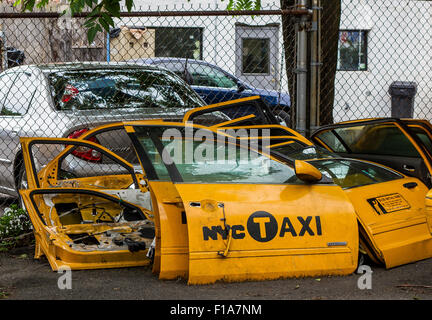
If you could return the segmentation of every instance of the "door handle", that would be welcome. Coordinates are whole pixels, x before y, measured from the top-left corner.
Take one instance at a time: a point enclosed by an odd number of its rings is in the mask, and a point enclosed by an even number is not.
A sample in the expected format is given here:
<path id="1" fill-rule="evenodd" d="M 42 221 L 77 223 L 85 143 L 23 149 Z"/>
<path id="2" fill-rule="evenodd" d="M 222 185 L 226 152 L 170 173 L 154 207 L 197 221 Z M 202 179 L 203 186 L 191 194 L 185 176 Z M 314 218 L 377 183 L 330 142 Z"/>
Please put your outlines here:
<path id="1" fill-rule="evenodd" d="M 411 166 L 407 165 L 404 164 L 403 167 L 404 170 L 410 172 L 414 172 L 415 170 L 415 168 Z"/>
<path id="2" fill-rule="evenodd" d="M 403 184 L 404 187 L 408 189 L 410 189 L 415 188 L 418 184 L 415 182 L 411 182 Z"/>
<path id="3" fill-rule="evenodd" d="M 174 205 L 179 208 L 183 208 L 183 200 L 182 202 L 181 198 L 176 198 L 174 199 L 163 199 L 162 202 L 164 204 L 170 205 Z"/>
<path id="4" fill-rule="evenodd" d="M 189 201 L 189 206 L 192 207 L 201 207 L 201 202 L 199 201 L 191 201 L 190 203 Z"/>

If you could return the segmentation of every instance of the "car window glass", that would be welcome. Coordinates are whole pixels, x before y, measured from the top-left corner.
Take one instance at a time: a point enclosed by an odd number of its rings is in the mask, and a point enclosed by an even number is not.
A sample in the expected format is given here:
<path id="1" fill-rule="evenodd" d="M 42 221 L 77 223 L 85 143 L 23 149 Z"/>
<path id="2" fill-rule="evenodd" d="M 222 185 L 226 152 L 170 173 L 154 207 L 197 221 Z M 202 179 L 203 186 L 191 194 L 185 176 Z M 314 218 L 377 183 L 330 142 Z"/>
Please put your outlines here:
<path id="1" fill-rule="evenodd" d="M 327 160 L 315 160 L 309 162 L 312 164 L 322 172 L 322 174 L 332 179 L 337 184 L 343 188 L 350 188 L 390 181 L 402 178 L 403 176 L 391 170 L 371 164 L 355 160 L 325 159 Z"/>
<path id="2" fill-rule="evenodd" d="M 191 183 L 241 183 L 264 184 L 302 183 L 296 176 L 293 168 L 252 150 L 231 143 L 218 141 L 214 139 L 196 140 L 184 139 L 180 133 L 174 138 L 168 134 L 164 135 L 164 128 L 152 128 L 153 133 L 162 144 L 165 154 L 161 154 L 150 141 L 145 128 L 136 128 L 138 139 L 146 152 L 150 156 L 150 160 L 161 179 L 167 177 L 168 171 L 163 168 L 165 164 L 174 163 L 183 181 Z"/>
<path id="3" fill-rule="evenodd" d="M 169 108 L 178 109 L 178 113 L 183 113 L 185 108 L 195 108 L 203 105 L 202 100 L 192 89 L 185 84 L 183 80 L 171 72 L 163 70 L 151 69 L 140 69 L 115 68 L 109 69 L 69 70 L 53 72 L 48 75 L 57 110 L 66 110 L 123 109 L 127 108 L 132 109 L 152 108 L 161 109 Z"/>
<path id="4" fill-rule="evenodd" d="M 170 181 L 170 177 L 167 169 L 162 160 L 162 158 L 158 152 L 152 140 L 147 136 L 143 136 L 140 138 L 140 142 L 143 146 L 156 172 L 158 179 L 159 180 L 166 181 Z"/>
<path id="5" fill-rule="evenodd" d="M 204 86 L 224 88 L 237 88 L 237 83 L 221 71 L 215 68 L 206 65 L 194 63 L 190 63 L 188 66 L 189 73 L 191 74 L 193 80 L 192 84 L 198 86 Z"/>
<path id="6" fill-rule="evenodd" d="M 167 61 L 165 62 L 156 62 L 157 65 L 167 69 L 180 75 L 183 74 L 185 68 L 183 63 L 179 61 Z"/>
<path id="7" fill-rule="evenodd" d="M 413 144 L 408 138 L 395 124 L 371 124 L 345 128 L 341 128 L 333 129 L 336 133 L 345 143 L 348 146 L 352 153 L 396 156 L 413 157 L 420 157 L 420 156 Z"/>
<path id="8" fill-rule="evenodd" d="M 187 70 L 185 70 L 185 66 L 183 62 L 179 61 L 166 61 L 162 62 L 156 62 L 157 66 L 160 66 L 167 69 L 172 72 L 173 72 L 181 78 L 187 83 L 189 84 L 191 83 L 191 79 L 189 75 Z"/>
<path id="9" fill-rule="evenodd" d="M 271 119 L 266 116 L 263 111 L 260 104 L 255 101 L 243 101 L 241 102 L 236 102 L 226 105 L 217 107 L 198 110 L 194 111 L 189 117 L 189 121 L 206 125 L 213 125 L 224 122 L 228 120 L 232 120 L 252 115 L 255 117 L 236 123 L 236 125 L 260 125 L 268 123 L 271 123 Z"/>
<path id="10" fill-rule="evenodd" d="M 324 143 L 332 150 L 337 153 L 346 153 L 347 151 L 339 139 L 335 136 L 333 132 L 329 130 L 330 131 L 325 131 L 318 134 L 315 136 L 319 139 Z"/>
<path id="11" fill-rule="evenodd" d="M 1 115 L 14 116 L 22 116 L 26 114 L 31 103 L 37 88 L 35 84 L 36 79 L 34 75 L 30 73 L 26 72 L 18 72 L 14 82 L 10 89 L 1 111 Z"/>
<path id="12" fill-rule="evenodd" d="M 410 126 L 410 131 L 416 135 L 420 140 L 426 148 L 428 152 L 432 155 L 432 141 L 428 134 L 427 133 L 423 128 L 419 127 Z"/>
<path id="13" fill-rule="evenodd" d="M 3 109 L 3 106 L 6 100 L 10 89 L 16 77 L 16 73 L 7 73 L 9 74 L 4 74 L 0 75 L 0 101 L 1 109 Z"/>

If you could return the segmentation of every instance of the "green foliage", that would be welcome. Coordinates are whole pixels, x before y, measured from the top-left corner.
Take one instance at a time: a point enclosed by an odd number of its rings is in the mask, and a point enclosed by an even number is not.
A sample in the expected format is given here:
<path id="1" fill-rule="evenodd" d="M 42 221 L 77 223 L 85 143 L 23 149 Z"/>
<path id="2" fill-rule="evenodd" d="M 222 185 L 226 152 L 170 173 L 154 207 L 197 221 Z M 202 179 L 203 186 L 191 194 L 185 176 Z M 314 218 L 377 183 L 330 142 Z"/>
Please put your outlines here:
<path id="1" fill-rule="evenodd" d="M 0 218 L 0 251 L 4 251 L 9 248 L 14 246 L 16 242 L 14 238 L 19 236 L 32 230 L 32 225 L 26 212 L 15 204 L 12 204 L 10 207 L 5 209 L 3 214 Z"/>
<path id="2" fill-rule="evenodd" d="M 229 0 L 227 8 L 227 10 L 260 10 L 261 8 L 261 0 Z"/>
<path id="3" fill-rule="evenodd" d="M 84 11 L 90 12 L 84 25 L 87 29 L 87 36 L 89 43 L 93 42 L 97 33 L 104 30 L 109 31 L 110 26 L 115 27 L 113 17 L 120 18 L 120 4 L 123 0 L 68 0 L 70 11 L 72 17 L 76 14 Z M 259 10 L 261 7 L 261 0 L 229 0 L 227 10 Z M 36 0 L 16 0 L 14 4 L 16 7 L 21 6 L 23 11 L 33 11 L 34 7 L 41 9 L 47 6 L 50 0 L 39 0 L 36 4 Z M 124 0 L 128 12 L 131 12 L 135 0 Z M 67 11 L 63 11 L 63 16 Z"/>
<path id="4" fill-rule="evenodd" d="M 7 294 L 6 290 L 5 292 L 3 288 L 0 288 L 0 299 L 4 299 L 8 298 L 9 294 L 8 292 Z"/>

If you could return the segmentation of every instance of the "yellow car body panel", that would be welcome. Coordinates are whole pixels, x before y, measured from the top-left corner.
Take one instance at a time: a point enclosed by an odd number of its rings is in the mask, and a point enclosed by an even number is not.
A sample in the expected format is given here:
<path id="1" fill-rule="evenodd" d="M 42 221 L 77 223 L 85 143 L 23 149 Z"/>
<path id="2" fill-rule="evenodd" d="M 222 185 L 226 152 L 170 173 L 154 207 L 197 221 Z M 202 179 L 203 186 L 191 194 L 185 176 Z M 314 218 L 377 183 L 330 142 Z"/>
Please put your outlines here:
<path id="1" fill-rule="evenodd" d="M 84 140 L 99 131 L 122 127 L 132 136 L 136 134 L 135 128 L 141 126 L 191 126 L 216 132 L 232 128 L 262 128 L 270 126 L 210 127 L 154 120 L 109 124 L 89 131 L 79 139 L 50 139 L 65 145 L 81 143 L 89 148 L 98 148 L 130 170 L 130 174 L 89 177 L 57 180 L 57 161 L 73 149 L 69 146 L 38 172 L 34 172 L 29 145 L 35 141 L 49 141 L 37 138 L 22 138 L 24 158 L 30 189 L 20 191 L 34 226 L 36 241 L 36 257 L 46 255 L 54 271 L 65 264 L 74 269 L 101 268 L 147 265 L 153 262 L 153 272 L 163 279 L 187 278 L 189 284 L 211 283 L 219 280 L 228 281 L 258 280 L 308 276 L 341 275 L 352 273 L 357 267 L 359 248 L 359 223 L 365 234 L 366 240 L 381 262 L 390 267 L 427 258 L 432 256 L 431 231 L 431 219 L 425 206 L 426 187 L 417 179 L 404 177 L 388 182 L 344 189 L 332 183 L 259 184 L 231 183 L 193 183 L 152 180 L 134 172 L 131 164 L 102 146 Z M 109 223 L 109 217 L 100 216 L 100 220 L 90 224 L 74 224 L 60 214 L 56 215 L 56 207 L 44 198 L 34 199 L 31 192 L 92 192 L 112 198 L 121 203 L 139 208 L 138 204 L 125 202 L 112 193 L 113 189 L 124 189 L 133 184 L 141 192 L 150 194 L 153 206 L 151 211 L 141 208 L 146 224 L 151 223 L 154 229 L 155 250 L 154 261 L 147 257 L 148 249 L 132 252 L 118 248 L 114 250 L 78 250 L 70 241 L 70 234 L 90 234 L 99 240 L 104 232 L 122 232 L 139 237 L 133 223 Z M 283 129 L 288 133 L 278 145 L 294 141 L 312 147 L 311 142 L 290 129 Z M 84 220 L 92 220 L 92 212 L 88 208 L 80 211 Z M 122 211 L 112 204 L 113 216 L 119 217 Z M 70 200 L 60 197 L 55 200 L 61 204 Z M 417 183 L 415 187 L 403 187 L 408 183 Z M 268 154 L 268 158 L 281 162 L 278 158 Z M 107 212 L 109 205 L 101 207 Z M 144 170 L 142 159 L 138 157 Z"/>
<path id="2" fill-rule="evenodd" d="M 147 250 L 135 252 L 113 245 L 111 238 L 105 236 L 106 232 L 113 232 L 131 237 L 140 237 L 136 230 L 142 225 L 138 223 L 126 223 L 110 224 L 102 223 L 87 225 L 64 225 L 58 222 L 58 216 L 54 208 L 48 208 L 43 198 L 35 196 L 31 197 L 32 190 L 20 190 L 20 193 L 26 205 L 26 208 L 33 225 L 36 243 L 35 246 L 35 258 L 39 258 L 43 255 L 45 255 L 53 271 L 55 271 L 64 266 L 68 267 L 73 270 L 126 267 L 141 266 L 145 266 L 150 264 L 151 260 L 146 257 Z M 72 244 L 71 235 L 79 235 L 85 233 L 92 234 L 99 238 L 101 246 L 82 246 Z M 65 202 L 64 197 L 58 197 L 56 204 Z M 42 213 L 44 219 L 40 219 L 38 215 L 38 211 Z M 53 223 L 49 223 L 51 219 L 55 219 Z M 45 189 L 38 189 L 42 192 Z M 43 224 L 44 220 L 48 224 Z M 69 199 L 65 200 L 70 203 Z"/>
<path id="3" fill-rule="evenodd" d="M 185 215 L 182 201 L 177 191 L 171 182 L 155 181 L 149 181 L 149 190 L 154 198 L 154 203 L 157 203 L 155 215 L 156 241 L 155 265 L 153 271 L 158 274 L 160 279 L 176 279 L 180 277 L 187 278 L 188 272 L 188 233 L 187 226 L 185 222 L 186 215 Z"/>
<path id="4" fill-rule="evenodd" d="M 183 201 L 187 215 L 189 243 L 189 284 L 201 284 L 219 280 L 230 281 L 260 280 L 293 277 L 329 275 L 344 275 L 352 273 L 357 268 L 358 248 L 358 236 L 357 223 L 353 208 L 341 189 L 336 186 L 298 185 L 214 184 L 195 184 L 179 183 L 175 185 Z"/>
<path id="5" fill-rule="evenodd" d="M 388 268 L 432 257 L 432 239 L 425 209 L 425 199 L 428 189 L 417 178 L 407 178 L 370 186 L 359 187 L 345 190 L 356 210 L 359 219 L 379 255 L 380 260 Z M 408 183 L 414 183 L 418 185 L 410 190 L 402 186 Z"/>
<path id="6" fill-rule="evenodd" d="M 230 105 L 235 103 L 239 103 L 257 100 L 261 99 L 260 98 L 260 96 L 250 96 L 252 97 L 247 97 L 234 100 L 226 101 L 200 107 L 195 108 L 186 112 L 183 118 L 183 122 L 185 123 L 189 121 L 192 115 L 203 111 L 211 111 L 217 109 L 221 107 Z"/>

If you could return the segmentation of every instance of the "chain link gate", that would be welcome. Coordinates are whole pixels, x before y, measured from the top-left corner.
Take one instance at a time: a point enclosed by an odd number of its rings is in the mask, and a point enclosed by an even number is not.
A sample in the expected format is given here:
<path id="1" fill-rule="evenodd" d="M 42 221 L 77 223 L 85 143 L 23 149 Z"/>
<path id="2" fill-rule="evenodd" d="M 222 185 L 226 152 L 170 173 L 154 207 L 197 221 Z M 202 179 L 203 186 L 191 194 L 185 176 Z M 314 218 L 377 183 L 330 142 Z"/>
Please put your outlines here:
<path id="1" fill-rule="evenodd" d="M 299 75 L 297 35 L 303 21 L 309 41 L 306 51 L 306 86 L 300 86 L 305 94 L 305 135 L 311 124 L 311 104 L 315 103 L 317 125 L 362 118 L 391 116 L 392 100 L 389 89 L 393 82 L 415 83 L 416 91 L 413 101 L 413 116 L 431 120 L 432 93 L 431 2 L 399 0 L 395 1 L 321 1 L 304 1 L 305 7 L 293 7 L 294 0 L 263 4 L 263 11 L 227 12 L 213 5 L 190 4 L 165 8 L 143 7 L 131 13 L 122 13 L 120 19 L 114 19 L 116 27 L 97 35 L 93 43 L 88 43 L 84 27 L 85 15 L 60 17 L 56 6 L 45 12 L 21 13 L 4 3 L 0 6 L 1 69 L 8 72 L 0 74 L 0 192 L 5 195 L 0 201 L 3 209 L 15 200 L 17 187 L 25 187 L 21 155 L 18 140 L 19 136 L 76 137 L 98 124 L 114 121 L 166 117 L 177 121 L 190 108 L 222 101 L 256 95 L 262 96 L 278 119 L 294 127 L 298 125 L 296 107 L 298 92 L 294 86 Z M 74 155 L 77 161 L 97 163 L 98 155 L 90 150 L 77 150 Z M 128 158 L 128 147 L 124 137 L 114 137 L 119 140 L 109 148 Z M 41 147 L 37 157 L 41 167 L 57 153 L 56 149 L 48 150 Z M 112 135 L 94 139 L 102 144 L 115 141 Z M 321 33 L 320 41 L 310 39 L 317 25 Z M 142 71 L 120 65 L 125 61 L 142 67 Z M 318 70 L 315 81 L 310 78 L 313 69 Z M 313 90 L 311 81 L 319 84 Z M 163 90 L 167 83 L 171 90 Z M 129 155 L 130 162 L 137 160 Z"/>

